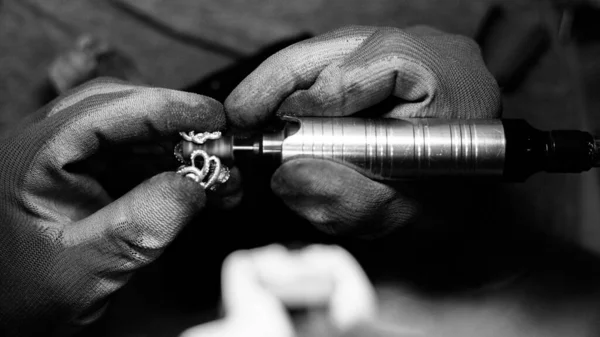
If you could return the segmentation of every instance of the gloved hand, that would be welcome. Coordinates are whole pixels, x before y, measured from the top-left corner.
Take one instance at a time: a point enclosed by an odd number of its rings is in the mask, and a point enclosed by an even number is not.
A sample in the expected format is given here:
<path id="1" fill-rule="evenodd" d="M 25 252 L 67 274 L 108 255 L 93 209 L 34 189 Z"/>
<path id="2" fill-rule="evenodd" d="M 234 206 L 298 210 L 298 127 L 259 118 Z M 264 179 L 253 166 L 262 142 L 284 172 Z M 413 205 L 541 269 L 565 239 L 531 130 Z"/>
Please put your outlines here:
<path id="1" fill-rule="evenodd" d="M 142 87 L 105 79 L 85 84 L 53 102 L 39 111 L 27 122 L 0 141 L 0 292 L 0 336 L 65 334 L 93 321 L 102 313 L 110 295 L 123 286 L 135 271 L 156 259 L 177 234 L 204 206 L 206 197 L 203 188 L 197 183 L 174 172 L 163 173 L 148 179 L 115 201 L 83 164 L 101 154 L 106 158 L 128 144 L 150 142 L 178 135 L 179 130 L 215 131 L 224 127 L 225 119 L 222 106 L 212 99 L 194 94 L 164 89 Z M 125 179 L 137 179 L 142 167 L 132 170 L 133 175 Z M 124 180 L 118 173 L 108 178 Z M 96 160 L 94 168 L 99 169 L 100 162 Z"/>
<path id="2" fill-rule="evenodd" d="M 259 128 L 275 114 L 306 116 L 348 116 L 359 112 L 370 117 L 390 117 L 489 118 L 498 117 L 501 111 L 500 92 L 495 80 L 485 67 L 478 46 L 469 38 L 447 34 L 425 26 L 405 29 L 352 26 L 344 28 L 295 44 L 270 57 L 236 87 L 225 102 L 225 110 L 232 127 L 250 129 Z M 367 236 L 380 235 L 414 220 L 419 208 L 418 202 L 404 195 L 402 190 L 371 180 L 347 167 L 330 161 L 306 159 L 295 159 L 283 164 L 272 177 L 272 188 L 291 208 L 321 229 L 331 233 Z"/>

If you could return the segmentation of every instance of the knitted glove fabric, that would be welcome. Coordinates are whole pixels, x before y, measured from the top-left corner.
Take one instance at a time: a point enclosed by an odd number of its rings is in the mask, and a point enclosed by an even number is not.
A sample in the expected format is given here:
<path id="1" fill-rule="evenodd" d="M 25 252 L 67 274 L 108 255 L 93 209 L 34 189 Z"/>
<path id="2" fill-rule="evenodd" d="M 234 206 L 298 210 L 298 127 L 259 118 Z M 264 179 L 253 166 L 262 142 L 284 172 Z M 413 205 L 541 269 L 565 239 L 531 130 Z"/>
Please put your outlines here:
<path id="1" fill-rule="evenodd" d="M 215 131 L 224 127 L 225 119 L 221 104 L 207 97 L 166 89 L 135 86 L 108 79 L 101 79 L 82 85 L 41 109 L 28 121 L 0 141 L 0 294 L 0 336 L 56 335 L 63 336 L 95 320 L 101 313 L 110 295 L 123 286 L 134 271 L 156 259 L 184 225 L 204 207 L 205 192 L 197 183 L 173 172 L 159 174 L 143 182 L 114 201 L 104 187 L 79 165 L 100 152 L 109 153 L 120 146 L 176 136 L 179 130 Z"/>
<path id="2" fill-rule="evenodd" d="M 348 116 L 358 113 L 362 116 L 395 118 L 418 117 L 457 118 L 494 118 L 500 115 L 501 107 L 500 92 L 495 80 L 485 67 L 478 46 L 469 38 L 444 33 L 435 29 L 421 26 L 403 30 L 395 28 L 352 26 L 339 29 L 288 47 L 266 60 L 233 91 L 225 102 L 225 111 L 233 127 L 249 129 L 257 128 L 276 114 L 303 116 Z M 348 167 L 329 161 L 306 159 L 292 159 L 281 166 L 272 178 L 272 190 L 285 201 L 287 205 L 321 229 L 330 233 L 363 236 L 381 235 L 414 220 L 418 212 L 418 202 L 402 194 L 402 190 L 371 180 Z"/>

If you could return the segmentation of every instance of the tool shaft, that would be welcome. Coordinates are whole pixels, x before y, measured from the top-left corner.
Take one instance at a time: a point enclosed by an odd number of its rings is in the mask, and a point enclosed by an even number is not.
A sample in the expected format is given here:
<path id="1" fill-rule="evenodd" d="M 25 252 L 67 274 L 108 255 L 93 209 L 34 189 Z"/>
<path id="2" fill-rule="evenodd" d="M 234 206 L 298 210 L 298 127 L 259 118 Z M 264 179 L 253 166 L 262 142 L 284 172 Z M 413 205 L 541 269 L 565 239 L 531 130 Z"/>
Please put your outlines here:
<path id="1" fill-rule="evenodd" d="M 183 157 L 187 156 L 197 147 L 224 160 L 234 161 L 241 154 L 269 158 L 278 164 L 297 158 L 310 158 L 330 160 L 344 164 L 376 180 L 390 180 L 426 177 L 457 176 L 470 177 L 498 177 L 511 181 L 523 181 L 536 172 L 579 173 L 600 165 L 599 140 L 586 132 L 574 130 L 542 131 L 535 129 L 523 120 L 480 119 L 460 120 L 418 118 L 398 119 L 382 119 L 305 117 L 284 117 L 285 127 L 276 132 L 266 132 L 255 137 L 226 136 L 202 145 L 183 143 Z"/>

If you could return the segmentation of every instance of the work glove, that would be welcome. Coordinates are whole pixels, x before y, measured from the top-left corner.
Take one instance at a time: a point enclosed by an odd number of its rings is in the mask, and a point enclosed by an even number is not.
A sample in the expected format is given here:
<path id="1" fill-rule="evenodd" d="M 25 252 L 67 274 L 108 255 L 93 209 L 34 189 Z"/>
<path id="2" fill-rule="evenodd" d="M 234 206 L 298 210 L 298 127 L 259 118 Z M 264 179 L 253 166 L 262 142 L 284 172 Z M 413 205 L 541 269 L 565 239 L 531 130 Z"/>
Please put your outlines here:
<path id="1" fill-rule="evenodd" d="M 113 172 L 105 160 L 133 144 L 147 144 L 178 137 L 178 131 L 214 131 L 224 128 L 225 118 L 221 104 L 209 98 L 194 94 L 158 88 L 142 87 L 106 79 L 101 79 L 83 85 L 52 102 L 0 140 L 0 309 L 0 336 L 57 335 L 64 336 L 97 319 L 113 293 L 123 286 L 135 271 L 156 259 L 182 228 L 204 207 L 206 196 L 203 188 L 196 181 L 174 172 L 162 173 L 144 181 L 123 195 L 112 196 L 98 178 L 103 172 L 108 181 L 137 182 L 146 171 L 141 165 L 122 172 Z"/>
<path id="2" fill-rule="evenodd" d="M 449 34 L 427 27 L 417 27 L 406 29 L 352 26 L 339 29 L 293 45 L 271 56 L 237 86 L 225 101 L 225 110 L 232 127 L 240 129 L 259 129 L 276 115 L 317 116 L 350 116 L 358 113 L 362 116 L 395 118 L 418 117 L 457 118 L 490 118 L 499 117 L 501 109 L 500 91 L 495 80 L 485 67 L 478 46 L 469 38 Z M 274 192 L 292 209 L 322 230 L 329 233 L 367 237 L 380 236 L 414 220 L 419 211 L 419 202 L 404 190 L 374 181 L 343 165 L 332 161 L 309 159 L 292 159 L 282 165 L 273 175 L 271 185 Z"/>

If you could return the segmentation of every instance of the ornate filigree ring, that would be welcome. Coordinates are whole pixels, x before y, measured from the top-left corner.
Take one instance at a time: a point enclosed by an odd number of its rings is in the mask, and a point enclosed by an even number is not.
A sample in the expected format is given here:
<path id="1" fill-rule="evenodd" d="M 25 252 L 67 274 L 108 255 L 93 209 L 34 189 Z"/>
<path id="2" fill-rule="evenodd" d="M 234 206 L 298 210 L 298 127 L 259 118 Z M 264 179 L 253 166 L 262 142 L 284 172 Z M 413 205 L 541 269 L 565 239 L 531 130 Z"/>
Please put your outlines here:
<path id="1" fill-rule="evenodd" d="M 222 164 L 219 158 L 215 156 L 210 156 L 203 150 L 198 149 L 193 151 L 190 156 L 190 166 L 182 166 L 178 169 L 177 173 L 189 178 L 200 184 L 204 188 L 214 191 L 221 184 L 225 183 L 230 178 L 230 172 L 228 168 Z M 187 134 L 183 132 L 180 133 L 184 140 L 193 142 L 197 144 L 202 144 L 210 139 L 212 140 L 220 138 L 221 134 L 220 132 L 196 134 L 192 131 Z M 175 153 L 177 158 L 183 162 L 183 158 L 181 152 L 181 146 L 179 143 L 179 150 L 176 146 Z M 198 157 L 202 158 L 202 167 L 196 166 Z"/>

